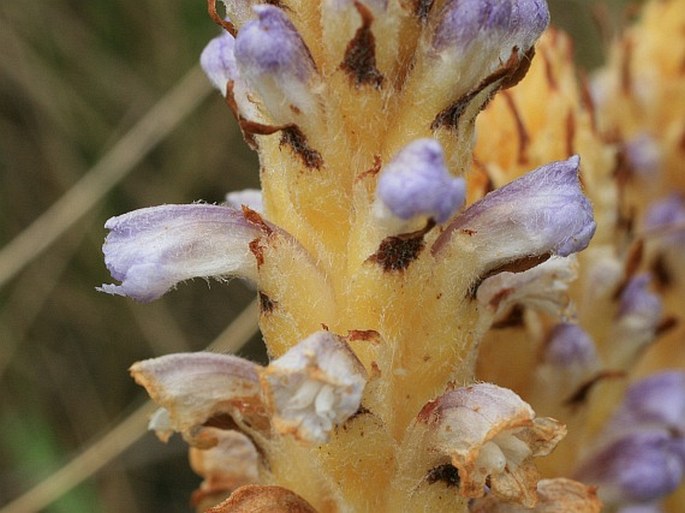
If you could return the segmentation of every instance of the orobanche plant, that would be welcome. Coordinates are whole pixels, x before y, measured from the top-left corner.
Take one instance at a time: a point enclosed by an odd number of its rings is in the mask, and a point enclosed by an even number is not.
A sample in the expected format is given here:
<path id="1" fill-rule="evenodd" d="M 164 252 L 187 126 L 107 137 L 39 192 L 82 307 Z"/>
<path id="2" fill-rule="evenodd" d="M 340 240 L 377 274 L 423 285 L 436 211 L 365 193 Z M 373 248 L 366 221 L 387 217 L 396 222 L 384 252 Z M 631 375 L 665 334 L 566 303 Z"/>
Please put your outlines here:
<path id="1" fill-rule="evenodd" d="M 261 305 L 260 328 L 271 360 L 265 367 L 231 355 L 206 352 L 163 356 L 134 364 L 130 372 L 160 407 L 149 424 L 164 441 L 176 431 L 189 443 L 192 467 L 205 479 L 192 499 L 198 511 L 358 513 L 377 512 L 627 512 L 683 511 L 678 492 L 685 469 L 685 352 L 675 316 L 685 294 L 683 173 L 685 145 L 685 2 L 660 0 L 646 5 L 639 21 L 615 43 L 608 65 L 592 79 L 580 78 L 573 66 L 568 37 L 548 28 L 549 14 L 545 0 L 233 0 L 225 0 L 225 19 L 209 0 L 209 12 L 224 30 L 205 48 L 200 61 L 259 158 L 261 190 L 229 193 L 226 204 L 165 205 L 141 209 L 109 220 L 104 260 L 117 284 L 102 285 L 103 291 L 148 302 L 192 277 L 243 278 L 256 286 Z"/>

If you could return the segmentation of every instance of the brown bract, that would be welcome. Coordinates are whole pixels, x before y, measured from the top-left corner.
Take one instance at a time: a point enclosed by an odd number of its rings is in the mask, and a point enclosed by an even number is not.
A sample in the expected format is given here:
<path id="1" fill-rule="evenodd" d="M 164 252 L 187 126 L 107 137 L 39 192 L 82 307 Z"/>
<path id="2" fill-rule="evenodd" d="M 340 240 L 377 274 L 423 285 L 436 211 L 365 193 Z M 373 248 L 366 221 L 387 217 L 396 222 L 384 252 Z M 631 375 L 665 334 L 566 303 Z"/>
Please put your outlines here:
<path id="1" fill-rule="evenodd" d="M 502 502 L 492 495 L 474 501 L 469 508 L 471 513 L 599 513 L 602 509 L 602 504 L 596 494 L 596 488 L 565 478 L 541 480 L 538 484 L 537 489 L 539 501 L 533 510 L 511 502 Z"/>
<path id="2" fill-rule="evenodd" d="M 285 488 L 274 486 L 247 485 L 238 489 L 226 500 L 220 504 L 206 511 L 206 513 L 317 513 L 315 509 L 301 497 Z"/>

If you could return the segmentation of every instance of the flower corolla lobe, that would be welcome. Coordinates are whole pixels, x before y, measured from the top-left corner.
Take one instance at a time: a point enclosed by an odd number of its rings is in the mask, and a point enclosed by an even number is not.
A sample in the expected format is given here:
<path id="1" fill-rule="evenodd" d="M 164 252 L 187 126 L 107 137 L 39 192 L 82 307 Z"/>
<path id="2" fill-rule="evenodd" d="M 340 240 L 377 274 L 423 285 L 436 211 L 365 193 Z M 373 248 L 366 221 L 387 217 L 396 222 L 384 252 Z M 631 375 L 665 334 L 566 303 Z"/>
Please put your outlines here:
<path id="1" fill-rule="evenodd" d="M 327 331 L 320 331 L 307 338 L 270 364 L 261 377 L 273 411 L 273 425 L 278 432 L 291 434 L 303 442 L 322 443 L 327 441 L 333 428 L 351 417 L 359 408 L 367 377 L 363 366 L 343 339 Z"/>
<path id="2" fill-rule="evenodd" d="M 249 248 L 249 242 L 259 236 L 259 230 L 248 222 L 240 211 L 228 207 L 205 204 L 166 205 L 141 209 L 109 219 L 104 226 L 110 231 L 103 246 L 106 266 L 120 285 L 104 284 L 99 290 L 107 293 L 131 297 L 142 302 L 149 302 L 158 298 L 181 281 L 196 277 L 219 277 L 238 276 L 254 280 L 256 276 L 256 264 Z"/>
<path id="3" fill-rule="evenodd" d="M 531 407 L 512 391 L 492 384 L 481 383 L 448 391 L 432 402 L 427 404 L 418 416 L 418 422 L 428 426 L 434 450 L 449 456 L 452 464 L 458 469 L 460 480 L 460 493 L 466 497 L 476 498 L 484 495 L 487 482 L 493 494 L 503 499 L 516 502 L 529 507 L 534 506 L 537 500 L 535 489 L 538 476 L 531 458 L 549 454 L 566 433 L 565 427 L 553 419 L 536 417 Z"/>
<path id="4" fill-rule="evenodd" d="M 579 167 L 579 158 L 575 155 L 567 160 L 547 164 L 490 193 L 472 205 L 454 219 L 433 245 L 433 253 L 439 253 L 446 245 L 464 243 L 474 248 L 486 270 L 519 258 L 548 255 L 567 256 L 586 248 L 596 229 L 592 208 L 582 191 L 578 177 Z"/>

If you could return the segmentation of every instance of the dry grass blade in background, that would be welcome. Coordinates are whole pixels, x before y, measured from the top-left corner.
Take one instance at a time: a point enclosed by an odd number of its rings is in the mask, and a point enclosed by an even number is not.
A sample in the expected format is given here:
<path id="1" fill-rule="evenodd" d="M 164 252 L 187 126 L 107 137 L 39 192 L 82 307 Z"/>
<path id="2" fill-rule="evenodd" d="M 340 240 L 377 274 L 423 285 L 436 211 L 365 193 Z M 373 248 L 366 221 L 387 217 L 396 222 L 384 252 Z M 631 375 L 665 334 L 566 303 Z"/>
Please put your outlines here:
<path id="1" fill-rule="evenodd" d="M 0 251 L 0 286 L 2 286 L 55 241 L 94 206 L 122 179 L 129 173 L 138 162 L 182 121 L 210 93 L 210 87 L 199 67 L 195 67 L 147 113 L 96 165 L 54 204 L 28 227 Z"/>
<path id="2" fill-rule="evenodd" d="M 133 412 L 57 471 L 18 498 L 0 509 L 0 513 L 31 513 L 41 510 L 93 475 L 113 460 L 119 456 L 145 433 L 149 415 L 156 409 L 152 402 L 146 402 Z M 259 308 L 259 303 L 256 298 L 245 309 L 207 348 L 209 350 L 234 353 L 241 349 L 257 331 L 257 324 Z"/>

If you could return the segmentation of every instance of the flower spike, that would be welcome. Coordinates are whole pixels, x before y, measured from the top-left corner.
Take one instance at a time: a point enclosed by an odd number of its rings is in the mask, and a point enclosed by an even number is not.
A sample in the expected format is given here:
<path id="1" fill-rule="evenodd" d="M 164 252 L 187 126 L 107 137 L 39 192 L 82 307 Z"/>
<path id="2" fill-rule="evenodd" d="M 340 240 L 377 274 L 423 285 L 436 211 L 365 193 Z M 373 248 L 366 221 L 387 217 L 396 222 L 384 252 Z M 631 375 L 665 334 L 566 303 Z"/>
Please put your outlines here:
<path id="1" fill-rule="evenodd" d="M 242 212 L 228 207 L 205 204 L 187 205 L 166 205 L 142 209 L 109 219 L 104 226 L 110 231 L 103 246 L 106 264 L 114 279 L 121 281 L 121 285 L 105 284 L 98 290 L 108 293 L 130 297 L 142 302 L 150 302 L 160 297 L 179 282 L 196 277 L 217 277 L 238 276 L 252 280 L 256 279 L 256 264 L 248 243 L 260 235 L 259 229 L 245 220 Z"/>

